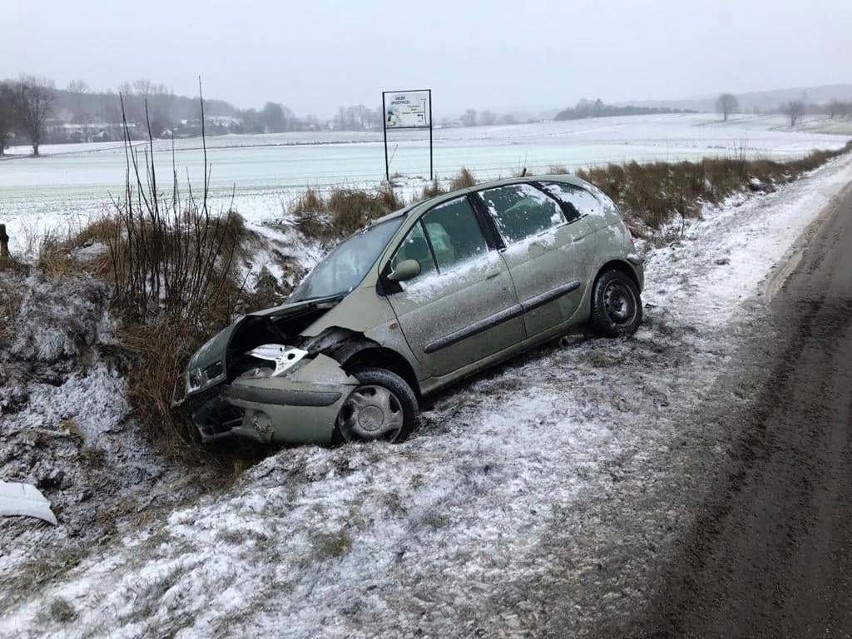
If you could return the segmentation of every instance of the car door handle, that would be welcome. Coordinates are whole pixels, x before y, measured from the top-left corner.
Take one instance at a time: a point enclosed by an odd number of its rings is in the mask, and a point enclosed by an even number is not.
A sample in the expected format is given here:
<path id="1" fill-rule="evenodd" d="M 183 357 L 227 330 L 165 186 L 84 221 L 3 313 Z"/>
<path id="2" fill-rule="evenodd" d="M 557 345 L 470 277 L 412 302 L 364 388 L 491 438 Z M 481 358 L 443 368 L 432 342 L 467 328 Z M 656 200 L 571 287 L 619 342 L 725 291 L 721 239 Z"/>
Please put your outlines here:
<path id="1" fill-rule="evenodd" d="M 485 279 L 488 280 L 492 279 L 499 276 L 501 273 L 501 271 L 498 271 L 487 274 Z"/>

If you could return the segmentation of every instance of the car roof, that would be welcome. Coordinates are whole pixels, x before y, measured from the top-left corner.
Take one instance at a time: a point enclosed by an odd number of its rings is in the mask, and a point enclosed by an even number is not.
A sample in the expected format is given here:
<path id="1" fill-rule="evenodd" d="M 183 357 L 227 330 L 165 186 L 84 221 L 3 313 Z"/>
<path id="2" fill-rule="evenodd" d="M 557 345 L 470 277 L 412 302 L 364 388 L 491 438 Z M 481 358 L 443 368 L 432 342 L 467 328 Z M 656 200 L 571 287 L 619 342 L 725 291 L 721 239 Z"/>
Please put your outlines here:
<path id="1" fill-rule="evenodd" d="M 470 187 L 458 189 L 413 203 L 402 209 L 392 212 L 370 222 L 365 228 L 369 228 L 390 220 L 406 216 L 413 211 L 422 212 L 423 208 L 431 208 L 436 205 L 463 195 L 485 189 L 514 184 L 545 180 L 562 182 L 586 189 L 589 185 L 583 180 L 573 175 L 567 174 L 548 174 L 546 175 L 533 175 L 521 177 L 504 178 L 476 184 Z"/>
<path id="2" fill-rule="evenodd" d="M 554 181 L 566 183 L 581 188 L 588 189 L 589 185 L 583 180 L 573 175 L 567 174 L 549 174 L 547 175 L 532 175 L 521 177 L 504 178 L 480 183 L 423 200 L 412 205 L 400 213 L 406 213 L 417 208 L 419 213 L 423 208 L 431 208 L 436 205 L 476 191 L 508 185 L 538 181 Z"/>

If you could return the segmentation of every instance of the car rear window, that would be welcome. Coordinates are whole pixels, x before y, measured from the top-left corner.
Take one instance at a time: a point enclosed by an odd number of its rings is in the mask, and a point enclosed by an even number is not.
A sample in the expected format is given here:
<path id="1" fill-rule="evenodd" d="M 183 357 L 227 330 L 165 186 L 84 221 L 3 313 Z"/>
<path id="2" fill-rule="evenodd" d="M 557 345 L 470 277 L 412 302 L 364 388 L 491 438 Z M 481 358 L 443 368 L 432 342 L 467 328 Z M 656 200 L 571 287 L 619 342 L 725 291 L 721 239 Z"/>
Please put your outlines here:
<path id="1" fill-rule="evenodd" d="M 513 243 L 542 233 L 567 221 L 557 201 L 533 185 L 523 183 L 507 185 L 477 192 L 495 221 L 499 231 L 507 243 Z"/>
<path id="2" fill-rule="evenodd" d="M 602 214 L 602 206 L 600 201 L 593 194 L 582 188 L 562 182 L 541 182 L 541 186 L 550 194 L 560 200 L 570 212 L 569 221 L 576 219 L 583 215 L 598 215 Z"/>

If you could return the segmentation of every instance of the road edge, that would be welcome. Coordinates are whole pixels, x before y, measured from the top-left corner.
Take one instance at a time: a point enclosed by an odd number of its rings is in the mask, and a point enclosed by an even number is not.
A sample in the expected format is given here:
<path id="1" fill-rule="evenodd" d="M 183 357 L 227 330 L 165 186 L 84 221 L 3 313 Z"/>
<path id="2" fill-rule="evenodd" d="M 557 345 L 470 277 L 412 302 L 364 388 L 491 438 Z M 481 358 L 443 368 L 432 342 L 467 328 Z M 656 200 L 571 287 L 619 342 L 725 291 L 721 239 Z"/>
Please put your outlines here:
<path id="1" fill-rule="evenodd" d="M 766 305 L 770 304 L 784 286 L 801 261 L 804 254 L 811 242 L 822 230 L 832 215 L 836 213 L 840 203 L 852 188 L 852 180 L 831 196 L 829 201 L 795 241 L 785 254 L 770 270 L 760 285 L 759 297 Z"/>

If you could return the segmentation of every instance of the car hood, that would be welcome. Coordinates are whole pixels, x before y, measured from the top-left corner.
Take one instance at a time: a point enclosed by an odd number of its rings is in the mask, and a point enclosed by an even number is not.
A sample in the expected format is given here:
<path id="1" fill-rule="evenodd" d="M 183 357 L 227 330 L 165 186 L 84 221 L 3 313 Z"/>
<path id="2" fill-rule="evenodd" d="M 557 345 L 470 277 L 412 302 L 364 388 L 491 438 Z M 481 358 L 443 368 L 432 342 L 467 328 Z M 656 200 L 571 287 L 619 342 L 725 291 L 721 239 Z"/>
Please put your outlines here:
<path id="1" fill-rule="evenodd" d="M 339 303 L 342 297 L 306 300 L 290 303 L 241 316 L 199 348 L 189 361 L 186 371 L 190 379 L 194 377 L 192 392 L 199 392 L 220 382 L 227 377 L 227 354 L 232 341 L 246 331 L 251 331 L 253 327 L 260 327 L 274 321 L 277 325 L 286 324 L 289 319 L 295 322 L 301 318 L 307 318 L 308 326 Z M 301 330 L 296 330 L 292 334 L 286 330 L 287 337 L 294 339 Z M 300 326 L 306 325 L 301 321 Z"/>

